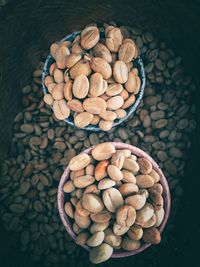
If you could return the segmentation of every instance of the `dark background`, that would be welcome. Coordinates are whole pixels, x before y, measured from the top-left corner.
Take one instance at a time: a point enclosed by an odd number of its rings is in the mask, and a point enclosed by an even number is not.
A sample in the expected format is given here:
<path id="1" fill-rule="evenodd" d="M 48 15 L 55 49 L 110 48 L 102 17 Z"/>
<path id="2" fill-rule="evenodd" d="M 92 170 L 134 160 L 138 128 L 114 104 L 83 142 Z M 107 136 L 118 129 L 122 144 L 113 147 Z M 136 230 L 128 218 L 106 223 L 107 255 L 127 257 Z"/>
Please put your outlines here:
<path id="1" fill-rule="evenodd" d="M 34 1 L 26 0 L 8 0 L 0 1 L 0 127 L 0 159 L 6 158 L 12 131 L 12 119 L 20 107 L 20 95 L 16 88 L 23 86 L 30 80 L 32 71 L 42 52 L 49 47 L 49 43 L 58 39 L 92 21 L 116 20 L 125 25 L 138 23 L 154 32 L 157 36 L 166 40 L 178 55 L 182 56 L 185 67 L 192 76 L 195 82 L 199 87 L 200 81 L 199 69 L 200 55 L 200 0 L 164 1 L 149 0 L 125 1 L 103 1 L 90 0 L 86 1 L 49 0 L 45 1 L 39 0 Z M 197 260 L 198 244 L 200 235 L 199 202 L 200 191 L 199 158 L 200 144 L 199 139 L 200 133 L 199 126 L 193 139 L 193 145 L 189 155 L 183 184 L 185 191 L 175 224 L 176 225 L 166 246 L 161 249 L 160 256 L 168 267 L 179 266 L 189 266 L 193 267 L 200 266 Z M 0 266 L 7 267 L 39 266 L 39 263 L 32 263 L 26 254 L 20 254 L 12 244 L 12 238 L 0 223 Z M 200 92 L 197 88 L 197 115 L 200 111 Z M 152 266 L 149 261 L 144 266 Z M 145 257 L 145 251 L 142 256 Z"/>

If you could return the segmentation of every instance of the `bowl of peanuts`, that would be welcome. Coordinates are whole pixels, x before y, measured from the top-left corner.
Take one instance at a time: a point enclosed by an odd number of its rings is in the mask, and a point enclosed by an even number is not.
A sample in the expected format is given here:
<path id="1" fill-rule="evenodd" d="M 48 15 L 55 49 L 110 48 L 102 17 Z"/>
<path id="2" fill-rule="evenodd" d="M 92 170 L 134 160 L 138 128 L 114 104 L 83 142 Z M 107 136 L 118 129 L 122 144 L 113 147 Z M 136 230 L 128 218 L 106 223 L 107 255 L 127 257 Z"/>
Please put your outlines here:
<path id="1" fill-rule="evenodd" d="M 87 26 L 81 31 L 72 33 L 57 43 L 53 43 L 50 47 L 50 53 L 47 57 L 43 70 L 42 77 L 42 85 L 45 103 L 52 107 L 54 116 L 58 120 L 64 120 L 70 125 L 79 128 L 94 131 L 107 131 L 127 120 L 136 109 L 140 102 L 143 96 L 146 78 L 142 60 L 139 55 L 139 51 L 134 40 L 129 38 L 124 38 L 119 28 L 111 26 L 105 27 L 99 27 L 95 26 Z"/>
<path id="2" fill-rule="evenodd" d="M 105 261 L 111 258 L 117 258 L 126 257 L 138 254 L 153 244 L 159 244 L 161 241 L 161 234 L 167 222 L 169 216 L 171 199 L 167 181 L 162 171 L 154 160 L 146 153 L 142 150 L 138 148 L 128 144 L 117 142 L 105 142 L 88 148 L 81 153 L 71 159 L 60 180 L 58 191 L 58 209 L 62 222 L 70 236 L 74 239 L 75 243 L 80 246 L 89 251 L 89 256 L 90 260 L 94 265 Z"/>

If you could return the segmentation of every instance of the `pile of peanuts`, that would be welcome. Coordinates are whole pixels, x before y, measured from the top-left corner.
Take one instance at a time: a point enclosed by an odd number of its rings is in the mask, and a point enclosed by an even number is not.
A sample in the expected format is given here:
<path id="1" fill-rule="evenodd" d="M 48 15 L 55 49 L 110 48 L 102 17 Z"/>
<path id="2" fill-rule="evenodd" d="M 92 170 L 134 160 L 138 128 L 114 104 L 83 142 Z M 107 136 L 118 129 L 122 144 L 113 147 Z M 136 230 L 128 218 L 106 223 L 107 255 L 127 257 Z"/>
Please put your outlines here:
<path id="1" fill-rule="evenodd" d="M 64 120 L 71 116 L 76 127 L 80 128 L 84 128 L 89 125 L 98 125 L 101 130 L 108 131 L 112 128 L 115 120 L 126 117 L 128 108 L 133 104 L 140 89 L 141 83 L 138 73 L 138 69 L 134 65 L 134 61 L 138 55 L 138 49 L 134 41 L 128 37 L 124 39 L 120 29 L 118 27 L 110 26 L 101 27 L 101 31 L 96 25 L 90 25 L 85 27 L 73 41 L 65 41 L 58 43 L 53 43 L 50 48 L 51 55 L 55 61 L 49 68 L 49 75 L 45 76 L 44 83 L 49 92 L 43 97 L 45 102 L 53 107 L 55 117 L 59 120 Z"/>
<path id="2" fill-rule="evenodd" d="M 154 170 L 150 161 L 144 157 L 138 158 L 127 149 L 117 151 L 112 143 L 107 142 L 98 144 L 92 149 L 91 155 L 82 153 L 72 158 L 69 164 L 70 174 L 70 180 L 64 184 L 63 189 L 68 200 L 65 204 L 64 208 L 66 213 L 73 221 L 73 231 L 77 234 L 76 239 L 76 243 L 82 246 L 86 245 L 90 247 L 90 259 L 92 263 L 97 264 L 106 260 L 111 257 L 113 250 L 118 250 L 122 249 L 128 251 L 137 250 L 141 245 L 141 240 L 146 243 L 157 244 L 162 240 L 158 228 L 162 222 L 165 214 L 163 206 L 163 187 L 159 182 L 160 178 L 159 174 Z"/>

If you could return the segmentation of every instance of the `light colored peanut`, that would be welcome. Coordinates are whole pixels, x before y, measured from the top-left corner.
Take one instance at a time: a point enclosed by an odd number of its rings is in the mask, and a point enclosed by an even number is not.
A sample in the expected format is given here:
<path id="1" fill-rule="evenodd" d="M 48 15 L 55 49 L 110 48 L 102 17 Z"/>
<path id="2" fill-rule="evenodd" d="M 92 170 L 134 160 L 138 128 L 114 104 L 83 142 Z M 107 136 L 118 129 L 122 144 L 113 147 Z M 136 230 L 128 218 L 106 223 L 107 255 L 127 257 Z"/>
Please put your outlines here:
<path id="1" fill-rule="evenodd" d="M 122 84 L 126 83 L 126 82 L 128 79 L 128 69 L 126 65 L 123 61 L 119 60 L 115 62 L 113 68 L 113 74 L 114 78 L 118 83 Z"/>
<path id="2" fill-rule="evenodd" d="M 78 188 L 83 188 L 87 187 L 87 186 L 92 184 L 95 180 L 95 178 L 94 177 L 89 175 L 84 175 L 86 176 L 81 176 L 74 178 L 74 182 L 73 180 L 75 186 Z"/>
<path id="3" fill-rule="evenodd" d="M 105 160 L 111 158 L 114 153 L 115 153 L 115 148 L 113 144 L 108 142 L 104 142 L 106 143 L 102 143 L 95 146 L 92 151 L 92 155 L 95 160 L 100 160 L 98 161 Z"/>
<path id="4" fill-rule="evenodd" d="M 104 111 L 105 111 L 107 106 L 106 101 L 99 97 L 94 97 L 92 98 L 86 98 L 83 102 L 83 108 L 88 112 L 92 114 L 99 114 Z"/>
<path id="5" fill-rule="evenodd" d="M 86 27 L 83 31 L 82 29 L 81 36 L 81 45 L 83 48 L 88 50 L 89 49 L 93 48 L 98 42 L 100 37 L 99 30 L 96 26 L 88 26 L 90 27 Z"/>
<path id="6" fill-rule="evenodd" d="M 68 166 L 70 170 L 75 171 L 81 170 L 82 169 L 86 167 L 90 163 L 91 159 L 89 155 L 85 153 L 82 153 L 76 156 L 71 159 Z"/>
<path id="7" fill-rule="evenodd" d="M 74 123 L 76 127 L 77 126 L 79 128 L 83 128 L 87 126 L 92 122 L 93 118 L 93 114 L 91 114 L 87 112 L 84 112 L 77 114 L 74 119 Z"/>

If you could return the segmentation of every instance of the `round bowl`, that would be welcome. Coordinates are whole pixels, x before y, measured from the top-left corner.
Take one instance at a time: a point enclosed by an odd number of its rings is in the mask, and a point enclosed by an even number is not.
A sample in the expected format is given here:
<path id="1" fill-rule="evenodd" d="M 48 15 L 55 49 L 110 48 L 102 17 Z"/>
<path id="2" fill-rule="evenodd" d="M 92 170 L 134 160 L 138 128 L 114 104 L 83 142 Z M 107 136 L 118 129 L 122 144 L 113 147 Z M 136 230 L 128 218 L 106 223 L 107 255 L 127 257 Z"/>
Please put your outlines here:
<path id="1" fill-rule="evenodd" d="M 113 125 L 113 127 L 119 125 L 128 119 L 131 115 L 136 109 L 141 101 L 142 97 L 143 97 L 146 79 L 144 67 L 142 59 L 139 57 L 133 61 L 138 70 L 138 72 L 141 82 L 141 86 L 139 91 L 137 95 L 136 94 L 136 99 L 133 105 L 126 109 L 127 113 L 127 116 L 121 119 L 116 119 Z M 48 94 L 48 90 L 44 83 L 45 77 L 49 75 L 49 69 L 52 63 L 56 62 L 55 61 L 51 55 L 52 54 L 49 54 L 46 59 L 43 70 L 42 75 L 42 87 L 44 94 Z M 61 42 L 66 41 L 72 41 L 74 40 L 76 36 L 80 34 L 80 31 L 71 34 L 62 39 Z M 102 131 L 98 126 L 94 125 L 90 125 L 88 126 L 81 129 L 83 129 L 97 132 Z M 65 121 L 70 125 L 74 127 L 76 127 L 73 121 L 73 117 L 70 115 Z M 103 32 L 100 33 L 103 34 Z"/>
<path id="2" fill-rule="evenodd" d="M 140 149 L 134 146 L 127 144 L 119 142 L 112 142 L 116 149 L 128 149 L 134 154 L 138 157 L 144 157 L 149 160 L 152 164 L 153 168 L 160 176 L 160 182 L 163 187 L 164 208 L 165 212 L 164 218 L 161 224 L 158 228 L 161 233 L 163 231 L 168 219 L 170 211 L 171 200 L 169 188 L 168 183 L 162 171 L 157 164 L 147 153 Z M 68 167 L 67 167 L 64 172 L 61 178 L 58 189 L 58 197 L 57 195 L 58 207 L 59 212 L 63 225 L 65 226 L 66 230 L 73 239 L 75 239 L 76 235 L 73 230 L 72 227 L 72 221 L 66 214 L 64 208 L 64 204 L 67 199 L 66 196 L 67 194 L 63 192 L 63 187 L 65 183 L 69 180 L 70 171 Z M 126 251 L 122 250 L 113 252 L 111 258 L 120 258 L 135 255 L 143 251 L 147 248 L 151 246 L 151 244 L 143 243 L 142 243 L 141 247 L 138 249 L 134 251 Z M 96 146 L 92 146 L 83 151 L 84 153 L 91 154 L 92 149 Z M 91 249 L 87 246 L 85 245 L 82 247 L 88 251 Z"/>

